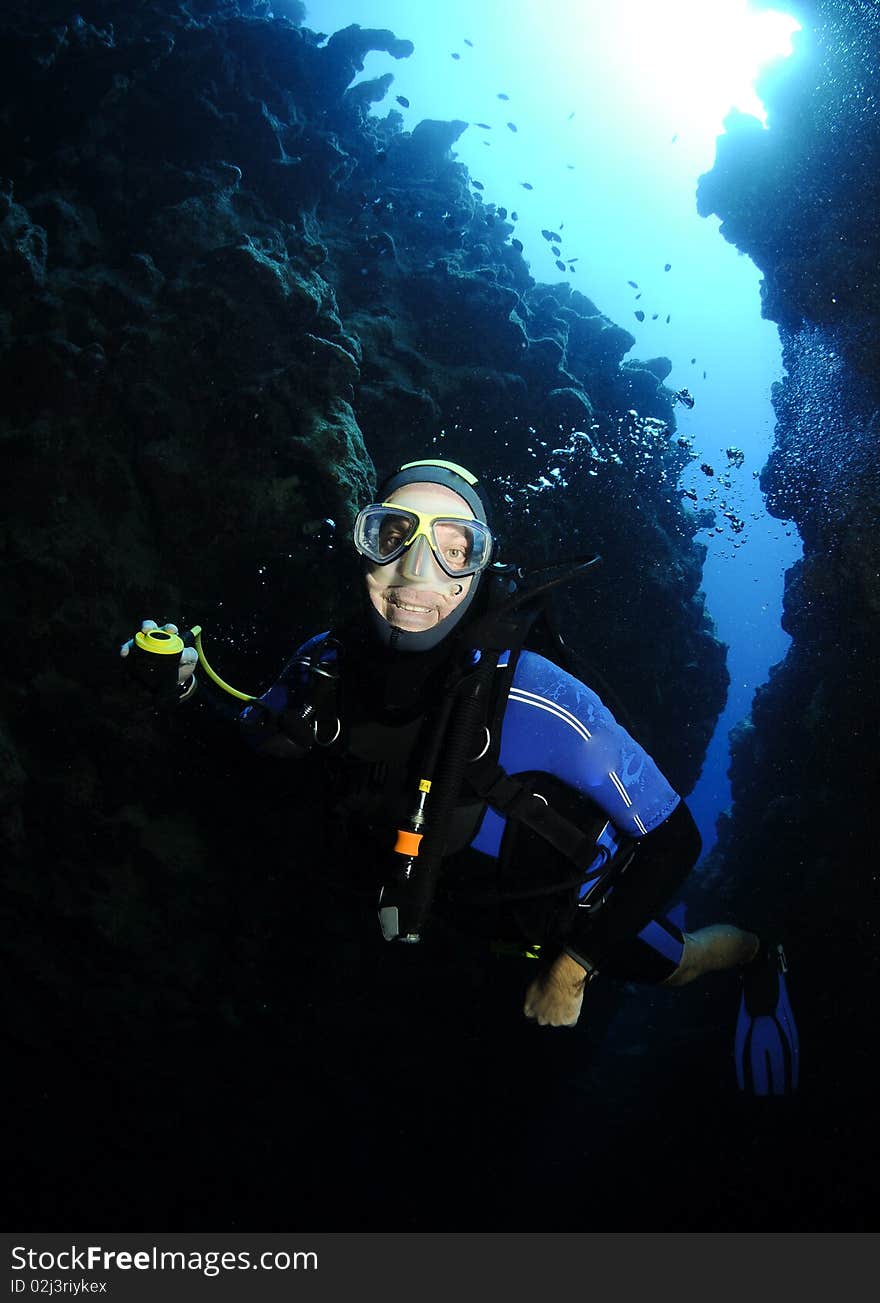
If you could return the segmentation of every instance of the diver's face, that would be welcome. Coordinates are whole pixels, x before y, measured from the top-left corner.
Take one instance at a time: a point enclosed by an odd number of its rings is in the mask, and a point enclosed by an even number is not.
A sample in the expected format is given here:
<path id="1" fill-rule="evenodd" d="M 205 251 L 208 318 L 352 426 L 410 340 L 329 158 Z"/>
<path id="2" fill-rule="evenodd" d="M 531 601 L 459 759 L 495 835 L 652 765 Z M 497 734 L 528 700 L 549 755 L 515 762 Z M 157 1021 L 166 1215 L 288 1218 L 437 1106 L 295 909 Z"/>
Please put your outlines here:
<path id="1" fill-rule="evenodd" d="M 466 596 L 473 582 L 472 574 L 456 580 L 445 573 L 436 560 L 426 538 L 420 535 L 394 562 L 384 565 L 371 564 L 367 570 L 366 581 L 370 603 L 390 625 L 412 633 L 432 629 L 457 608 Z M 435 515 L 447 514 L 464 519 L 475 519 L 474 514 L 464 499 L 447 487 L 428 483 L 413 483 L 394 490 L 391 496 L 393 502 L 420 514 Z M 452 556 L 468 547 L 463 533 L 460 541 L 451 535 L 443 540 Z"/>

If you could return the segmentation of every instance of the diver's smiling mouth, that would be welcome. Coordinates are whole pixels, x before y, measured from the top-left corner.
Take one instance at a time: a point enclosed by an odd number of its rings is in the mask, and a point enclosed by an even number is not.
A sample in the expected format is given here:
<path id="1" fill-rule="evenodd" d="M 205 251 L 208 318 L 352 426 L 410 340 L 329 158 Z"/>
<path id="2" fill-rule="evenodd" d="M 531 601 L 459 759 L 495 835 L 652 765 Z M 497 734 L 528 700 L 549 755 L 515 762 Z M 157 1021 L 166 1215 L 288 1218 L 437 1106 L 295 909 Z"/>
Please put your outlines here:
<path id="1" fill-rule="evenodd" d="M 448 576 L 431 573 L 423 577 L 399 573 L 399 565 L 393 562 L 391 574 L 377 564 L 368 569 L 366 579 L 369 601 L 384 621 L 393 628 L 406 633 L 421 633 L 435 629 L 464 598 L 472 582 L 469 576 L 462 582 L 454 582 Z"/>
<path id="2" fill-rule="evenodd" d="M 436 601 L 429 605 L 404 596 L 392 589 L 385 593 L 387 602 L 399 609 L 421 614 L 436 613 L 439 609 Z"/>
<path id="3" fill-rule="evenodd" d="M 442 618 L 441 610 L 443 603 L 442 596 L 434 591 L 422 593 L 413 588 L 389 588 L 383 593 L 385 618 L 393 625 L 412 631 L 421 630 L 435 626 Z"/>
<path id="4" fill-rule="evenodd" d="M 437 609 L 434 607 L 415 605 L 392 597 L 388 599 L 396 608 L 418 613 L 429 613 Z"/>

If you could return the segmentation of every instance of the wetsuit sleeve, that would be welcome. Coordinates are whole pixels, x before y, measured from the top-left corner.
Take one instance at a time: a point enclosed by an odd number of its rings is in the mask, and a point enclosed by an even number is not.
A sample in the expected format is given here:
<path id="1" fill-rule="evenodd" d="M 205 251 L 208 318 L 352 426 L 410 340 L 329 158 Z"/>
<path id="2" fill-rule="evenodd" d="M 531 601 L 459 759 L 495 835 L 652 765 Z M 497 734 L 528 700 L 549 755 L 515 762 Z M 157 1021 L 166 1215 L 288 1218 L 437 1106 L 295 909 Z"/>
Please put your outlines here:
<path id="1" fill-rule="evenodd" d="M 508 698 L 502 733 L 500 762 L 509 774 L 541 768 L 589 797 L 623 835 L 639 839 L 666 821 L 680 799 L 646 750 L 627 732 L 592 689 L 554 663 L 527 650 L 520 655 Z"/>
<path id="2" fill-rule="evenodd" d="M 299 710 L 307 700 L 309 673 L 305 662 L 320 646 L 327 634 L 320 634 L 297 649 L 277 680 L 261 697 L 247 704 L 238 716 L 239 731 L 246 744 L 259 755 L 283 759 L 296 759 L 305 756 L 311 749 L 312 744 L 305 733 L 295 727 Z"/>
<path id="3" fill-rule="evenodd" d="M 565 949 L 576 959 L 583 958 L 600 971 L 604 960 L 615 946 L 636 936 L 678 891 L 698 859 L 701 848 L 701 837 L 692 816 L 684 802 L 680 801 L 671 814 L 661 825 L 635 843 L 631 859 L 602 907 L 594 915 L 583 909 L 576 909 L 570 930 L 565 940 Z"/>
<path id="4" fill-rule="evenodd" d="M 551 661 L 526 650 L 519 659 L 509 695 L 502 732 L 501 762 L 509 774 L 542 768 L 589 797 L 607 817 L 616 834 L 628 840 L 631 857 L 599 910 L 575 907 L 565 941 L 572 954 L 580 953 L 600 970 L 604 958 L 619 942 L 632 939 L 672 898 L 695 864 L 701 848 L 699 833 L 688 809 L 645 749 L 623 727 L 592 689 Z"/>

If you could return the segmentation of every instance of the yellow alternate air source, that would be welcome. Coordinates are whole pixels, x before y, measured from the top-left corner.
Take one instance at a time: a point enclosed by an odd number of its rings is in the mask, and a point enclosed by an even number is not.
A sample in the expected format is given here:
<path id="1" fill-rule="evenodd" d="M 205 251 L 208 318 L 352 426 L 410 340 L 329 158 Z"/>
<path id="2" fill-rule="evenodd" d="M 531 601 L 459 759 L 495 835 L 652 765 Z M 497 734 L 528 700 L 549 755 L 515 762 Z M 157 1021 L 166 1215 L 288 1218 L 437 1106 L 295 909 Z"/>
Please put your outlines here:
<path id="1" fill-rule="evenodd" d="M 148 630 L 141 630 L 135 636 L 134 641 L 139 648 L 152 654 L 171 655 L 180 655 L 185 645 L 182 639 L 176 634 L 160 628 L 156 628 Z"/>
<path id="2" fill-rule="evenodd" d="M 137 646 L 152 654 L 180 656 L 186 645 L 183 639 L 177 634 L 160 628 L 138 631 L 134 639 Z M 199 664 L 208 676 L 222 691 L 242 701 L 251 701 L 257 699 L 252 695 L 243 693 L 233 688 L 220 678 L 207 662 L 201 644 L 201 627 L 196 625 L 190 630 L 199 659 Z"/>

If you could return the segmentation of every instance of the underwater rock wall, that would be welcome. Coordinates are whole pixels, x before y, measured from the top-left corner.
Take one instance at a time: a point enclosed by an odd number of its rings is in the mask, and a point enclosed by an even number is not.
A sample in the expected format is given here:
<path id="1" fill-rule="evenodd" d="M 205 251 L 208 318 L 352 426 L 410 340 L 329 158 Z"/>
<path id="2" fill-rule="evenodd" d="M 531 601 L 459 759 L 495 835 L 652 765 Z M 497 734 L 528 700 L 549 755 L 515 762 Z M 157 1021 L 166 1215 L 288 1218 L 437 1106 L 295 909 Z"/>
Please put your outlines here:
<path id="1" fill-rule="evenodd" d="M 796 522 L 804 543 L 804 558 L 787 574 L 783 624 L 794 640 L 786 658 L 757 695 L 750 719 L 737 730 L 732 759 L 733 812 L 722 828 L 716 866 L 732 900 L 751 911 L 757 925 L 780 931 L 800 962 L 797 979 L 812 1030 L 822 1027 L 823 1045 L 811 1072 L 833 1076 L 846 1061 L 852 1088 L 862 1056 L 873 1053 L 852 1028 L 861 1011 L 840 984 L 857 970 L 860 979 L 877 980 L 879 919 L 875 845 L 877 742 L 880 731 L 880 443 L 880 232 L 880 131 L 876 79 L 880 47 L 880 11 L 855 0 L 820 0 L 791 7 L 806 29 L 796 37 L 799 59 L 783 65 L 758 86 L 768 110 L 768 130 L 751 120 L 732 120 L 719 142 L 716 166 L 699 184 L 699 211 L 721 216 L 721 232 L 754 260 L 764 275 L 764 315 L 779 323 L 786 376 L 772 395 L 777 418 L 775 444 L 761 480 L 772 513 Z"/>
<path id="2" fill-rule="evenodd" d="M 536 285 L 512 239 L 513 216 L 479 196 L 452 150 L 466 123 L 425 121 L 408 134 L 396 112 L 375 116 L 390 77 L 350 86 L 371 48 L 405 59 L 413 47 L 390 32 L 348 28 L 321 44 L 295 4 L 235 3 L 163 2 L 134 6 L 95 0 L 76 11 L 60 3 L 7 3 L 0 20 L 0 433 L 4 460 L 3 755 L 0 819 L 10 877 L 9 940 L 34 1000 L 91 1001 L 95 1009 L 188 1024 L 196 1007 L 234 1021 L 260 984 L 259 959 L 272 918 L 298 909 L 282 871 L 306 797 L 237 749 L 225 723 L 159 711 L 127 687 L 115 649 L 145 617 L 206 625 L 206 641 L 228 680 L 261 691 L 299 638 L 327 624 L 354 585 L 344 541 L 356 509 L 399 458 L 433 453 L 476 464 L 496 486 L 506 554 L 538 562 L 598 549 L 604 565 L 563 596 L 568 634 L 628 705 L 638 732 L 682 791 L 693 785 L 726 693 L 727 672 L 699 591 L 702 549 L 675 485 L 681 465 L 666 360 L 623 361 L 634 340 L 568 284 Z M 18 1034 L 35 1051 L 33 1007 L 24 1004 Z M 634 630 L 664 631 L 644 645 Z M 321 524 L 336 521 L 335 547 Z"/>

